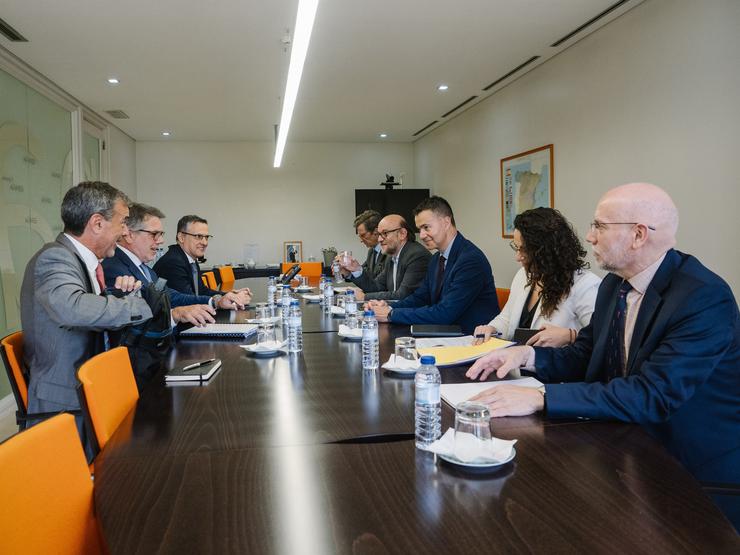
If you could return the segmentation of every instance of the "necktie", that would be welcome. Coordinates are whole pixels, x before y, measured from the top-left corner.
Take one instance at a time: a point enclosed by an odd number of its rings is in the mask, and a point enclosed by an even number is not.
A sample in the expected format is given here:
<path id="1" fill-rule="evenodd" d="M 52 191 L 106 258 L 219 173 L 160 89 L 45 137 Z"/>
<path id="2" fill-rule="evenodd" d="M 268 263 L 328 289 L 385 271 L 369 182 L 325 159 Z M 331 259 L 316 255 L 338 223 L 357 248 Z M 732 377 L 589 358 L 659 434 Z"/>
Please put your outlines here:
<path id="1" fill-rule="evenodd" d="M 193 277 L 194 292 L 195 296 L 199 294 L 198 271 L 198 267 L 196 262 L 192 262 L 191 265 Z"/>
<path id="2" fill-rule="evenodd" d="M 106 288 L 104 274 L 102 264 L 99 263 L 95 270 L 96 280 L 100 287 L 100 293 L 103 294 Z"/>
<path id="3" fill-rule="evenodd" d="M 393 261 L 393 291 L 395 292 L 397 288 L 397 274 L 398 258 L 394 256 Z"/>
<path id="4" fill-rule="evenodd" d="M 444 277 L 445 269 L 445 257 L 440 254 L 436 278 L 436 287 L 435 300 L 439 301 L 441 294 Z"/>
<path id="5" fill-rule="evenodd" d="M 624 341 L 626 314 L 627 305 L 626 298 L 628 293 L 632 288 L 628 281 L 623 281 L 619 289 L 614 313 L 610 324 L 609 331 L 608 344 L 605 363 L 607 380 L 623 376 L 625 372 L 625 362 Z"/>
<path id="6" fill-rule="evenodd" d="M 151 273 L 149 269 L 145 264 L 141 264 L 139 267 L 147 282 L 151 283 L 153 281 Z"/>

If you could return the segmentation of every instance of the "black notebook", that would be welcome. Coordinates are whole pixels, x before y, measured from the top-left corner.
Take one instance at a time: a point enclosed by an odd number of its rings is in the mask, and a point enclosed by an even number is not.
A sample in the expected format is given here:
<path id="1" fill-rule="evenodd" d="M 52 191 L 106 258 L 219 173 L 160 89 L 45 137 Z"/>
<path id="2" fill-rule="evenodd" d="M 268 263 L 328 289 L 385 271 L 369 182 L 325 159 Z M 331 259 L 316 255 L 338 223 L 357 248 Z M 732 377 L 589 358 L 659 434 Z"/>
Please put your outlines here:
<path id="1" fill-rule="evenodd" d="M 214 376 L 222 366 L 222 361 L 219 359 L 210 360 L 205 364 L 201 361 L 196 360 L 192 361 L 186 361 L 182 366 L 168 371 L 165 377 L 165 381 L 170 383 L 175 382 L 192 382 L 201 383 L 206 382 Z"/>
<path id="2" fill-rule="evenodd" d="M 194 326 L 179 333 L 181 337 L 223 337 L 244 338 L 256 333 L 258 325 L 254 324 L 233 324 L 211 323 L 201 327 Z"/>
<path id="3" fill-rule="evenodd" d="M 413 337 L 454 337 L 463 336 L 461 327 L 456 325 L 411 325 L 410 332 Z"/>
<path id="4" fill-rule="evenodd" d="M 541 330 L 537 329 L 523 328 L 516 328 L 512 339 L 515 342 L 524 346 L 530 338 L 540 332 Z"/>

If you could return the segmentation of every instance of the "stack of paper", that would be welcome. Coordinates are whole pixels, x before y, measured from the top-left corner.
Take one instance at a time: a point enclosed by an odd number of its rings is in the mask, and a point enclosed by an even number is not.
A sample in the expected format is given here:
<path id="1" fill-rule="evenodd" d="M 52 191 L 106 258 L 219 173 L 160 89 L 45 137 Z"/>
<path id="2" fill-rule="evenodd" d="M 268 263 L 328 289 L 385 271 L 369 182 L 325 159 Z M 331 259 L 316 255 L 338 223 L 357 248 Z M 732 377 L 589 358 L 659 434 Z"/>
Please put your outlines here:
<path id="1" fill-rule="evenodd" d="M 442 384 L 440 387 L 441 398 L 454 408 L 460 403 L 470 399 L 483 391 L 502 384 L 513 385 L 522 387 L 537 388 L 544 386 L 541 382 L 534 378 L 529 377 L 519 379 L 495 381 L 493 382 L 475 382 L 451 384 Z"/>
<path id="2" fill-rule="evenodd" d="M 473 339 L 472 335 L 463 337 L 418 339 L 416 343 L 418 355 L 431 355 L 435 357 L 437 366 L 453 366 L 468 363 L 478 359 L 494 350 L 504 348 L 514 344 L 514 342 L 493 338 L 479 345 L 472 345 Z"/>

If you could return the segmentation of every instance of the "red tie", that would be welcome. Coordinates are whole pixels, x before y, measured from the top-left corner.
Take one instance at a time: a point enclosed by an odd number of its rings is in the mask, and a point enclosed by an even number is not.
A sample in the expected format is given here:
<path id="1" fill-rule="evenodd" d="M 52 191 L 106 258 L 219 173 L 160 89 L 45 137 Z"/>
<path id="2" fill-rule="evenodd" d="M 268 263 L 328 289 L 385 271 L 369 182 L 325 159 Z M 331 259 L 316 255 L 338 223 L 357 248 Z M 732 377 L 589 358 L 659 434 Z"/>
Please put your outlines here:
<path id="1" fill-rule="evenodd" d="M 97 281 L 100 287 L 101 294 L 105 292 L 106 287 L 103 269 L 102 264 L 99 263 L 95 271 Z"/>

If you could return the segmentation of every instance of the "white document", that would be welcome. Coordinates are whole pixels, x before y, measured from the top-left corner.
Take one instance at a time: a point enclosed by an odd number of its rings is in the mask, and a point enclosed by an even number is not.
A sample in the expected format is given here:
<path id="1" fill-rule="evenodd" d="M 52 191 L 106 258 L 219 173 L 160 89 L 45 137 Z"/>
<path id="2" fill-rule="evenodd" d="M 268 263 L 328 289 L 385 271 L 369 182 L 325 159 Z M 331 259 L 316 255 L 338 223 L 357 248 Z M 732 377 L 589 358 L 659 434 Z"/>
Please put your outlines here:
<path id="1" fill-rule="evenodd" d="M 190 337 L 195 336 L 199 336 L 244 337 L 249 336 L 257 332 L 258 325 L 254 324 L 229 324 L 211 323 L 201 327 L 194 326 L 180 333 L 180 336 Z"/>
<path id="2" fill-rule="evenodd" d="M 442 384 L 440 390 L 441 396 L 450 406 L 455 407 L 460 403 L 468 400 L 483 391 L 502 384 L 513 385 L 523 387 L 538 388 L 544 385 L 533 377 L 526 377 L 524 378 L 509 380 L 503 380 L 492 382 L 475 382 L 451 384 Z"/>
<path id="3" fill-rule="evenodd" d="M 420 338 L 416 339 L 416 348 L 423 348 L 444 347 L 453 346 L 470 346 L 473 342 L 473 335 L 466 335 L 468 336 L 456 337 L 446 337 L 424 338 Z"/>

